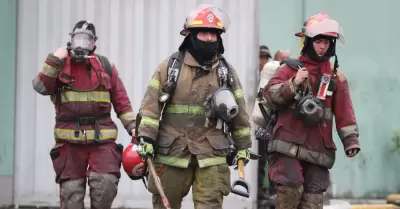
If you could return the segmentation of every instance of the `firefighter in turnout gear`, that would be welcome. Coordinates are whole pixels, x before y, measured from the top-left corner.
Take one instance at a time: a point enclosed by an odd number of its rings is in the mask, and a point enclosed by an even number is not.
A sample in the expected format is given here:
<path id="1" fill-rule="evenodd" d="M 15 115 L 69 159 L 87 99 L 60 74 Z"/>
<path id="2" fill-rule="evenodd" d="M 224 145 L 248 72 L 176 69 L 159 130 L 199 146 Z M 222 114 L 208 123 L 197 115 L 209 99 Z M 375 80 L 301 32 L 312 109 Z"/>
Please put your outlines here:
<path id="1" fill-rule="evenodd" d="M 60 209 L 83 209 L 87 181 L 90 189 L 91 208 L 102 209 L 110 208 L 116 195 L 119 180 L 123 146 L 115 143 L 118 131 L 110 115 L 112 107 L 130 135 L 135 126 L 135 117 L 125 88 L 114 65 L 110 64 L 107 58 L 94 53 L 95 49 L 96 33 L 94 25 L 87 21 L 79 21 L 75 26 L 71 34 L 71 41 L 67 47 L 58 49 L 48 55 L 41 71 L 32 82 L 34 90 L 42 95 L 49 95 L 55 107 L 56 115 L 56 122 L 54 130 L 55 145 L 51 150 L 50 154 L 56 176 L 56 181 L 60 186 Z"/>
<path id="2" fill-rule="evenodd" d="M 349 157 L 354 157 L 360 150 L 357 123 L 350 95 L 348 82 L 343 74 L 338 68 L 338 63 L 335 49 L 337 41 L 344 41 L 341 25 L 324 13 L 319 13 L 307 19 L 301 32 L 295 35 L 301 37 L 301 55 L 296 59 L 288 60 L 280 68 L 264 89 L 264 95 L 268 102 L 276 106 L 278 117 L 272 133 L 272 140 L 269 141 L 268 148 L 269 174 L 271 179 L 277 186 L 277 209 L 323 209 L 323 195 L 329 184 L 329 170 L 334 166 L 336 146 L 332 137 L 333 116 L 335 116 L 336 129 L 344 147 L 345 154 Z M 331 66 L 329 59 L 334 56 L 336 62 Z"/>
<path id="3" fill-rule="evenodd" d="M 141 142 L 141 155 L 154 155 L 155 166 L 166 194 L 173 209 L 180 209 L 182 200 L 192 187 L 194 204 L 196 209 L 222 208 L 223 198 L 231 192 L 230 180 L 230 169 L 226 159 L 228 154 L 234 147 L 233 164 L 239 159 L 249 162 L 249 149 L 251 145 L 249 117 L 247 113 L 242 87 L 238 76 L 232 66 L 228 64 L 222 56 L 224 49 L 220 34 L 227 31 L 229 24 L 229 19 L 223 10 L 213 5 L 200 5 L 188 16 L 181 33 L 185 38 L 178 51 L 160 64 L 151 79 L 140 108 L 141 121 L 138 130 L 138 137 Z M 153 208 L 159 209 L 164 208 L 153 178 L 150 173 L 148 185 L 148 189 L 153 195 Z"/>

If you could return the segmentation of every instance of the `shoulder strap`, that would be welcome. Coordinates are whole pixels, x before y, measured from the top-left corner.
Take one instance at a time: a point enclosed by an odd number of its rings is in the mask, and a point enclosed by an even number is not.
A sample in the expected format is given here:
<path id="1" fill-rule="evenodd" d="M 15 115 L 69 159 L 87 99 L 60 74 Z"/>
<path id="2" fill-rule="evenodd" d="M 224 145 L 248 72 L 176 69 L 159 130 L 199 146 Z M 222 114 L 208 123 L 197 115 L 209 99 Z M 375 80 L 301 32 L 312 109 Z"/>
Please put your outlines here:
<path id="1" fill-rule="evenodd" d="M 103 66 L 105 72 L 111 77 L 112 75 L 112 67 L 108 59 L 104 56 L 97 54 L 97 58 L 98 57 L 100 61 L 102 66 Z"/>
<path id="2" fill-rule="evenodd" d="M 300 61 L 296 59 L 292 58 L 286 58 L 281 61 L 280 65 L 286 64 L 292 68 L 296 70 L 300 69 L 300 68 L 304 67 L 304 64 Z"/>
<path id="3" fill-rule="evenodd" d="M 220 86 L 224 86 L 231 87 L 233 83 L 233 77 L 230 70 L 229 65 L 226 60 L 222 55 L 219 55 L 219 59 L 222 65 L 223 66 L 218 67 L 217 71 L 217 75 L 220 82 L 219 83 Z"/>
<path id="4" fill-rule="evenodd" d="M 183 61 L 184 55 L 184 53 L 179 51 L 177 51 L 170 56 L 168 63 L 168 76 L 167 81 L 177 83 L 180 73 Z"/>
<path id="5" fill-rule="evenodd" d="M 168 61 L 167 78 L 167 79 L 163 85 L 162 92 L 163 90 L 163 92 L 160 98 L 160 102 L 164 104 L 163 105 L 161 111 L 161 116 L 159 120 L 161 121 L 164 110 L 166 106 L 169 102 L 173 96 L 180 74 L 181 69 L 184 56 L 184 52 L 178 52 L 180 51 L 173 53 L 170 57 Z M 166 96 L 164 100 L 163 96 Z"/>

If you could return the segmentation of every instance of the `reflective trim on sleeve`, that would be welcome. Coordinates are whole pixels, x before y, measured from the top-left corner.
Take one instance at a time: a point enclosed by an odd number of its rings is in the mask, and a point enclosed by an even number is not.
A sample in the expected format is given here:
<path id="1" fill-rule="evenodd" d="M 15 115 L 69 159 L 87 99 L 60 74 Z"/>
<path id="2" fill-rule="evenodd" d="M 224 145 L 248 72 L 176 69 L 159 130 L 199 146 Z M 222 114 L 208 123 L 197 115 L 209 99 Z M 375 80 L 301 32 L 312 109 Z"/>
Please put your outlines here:
<path id="1" fill-rule="evenodd" d="M 121 115 L 120 116 L 119 118 L 124 126 L 125 127 L 129 126 L 132 122 L 134 122 L 136 118 L 135 114 L 131 111 L 129 112 L 127 112 Z"/>
<path id="2" fill-rule="evenodd" d="M 51 78 L 57 78 L 59 70 L 59 69 L 56 68 L 47 64 L 48 63 L 44 63 L 44 65 L 41 71 L 40 72 L 44 75 Z"/>
<path id="3" fill-rule="evenodd" d="M 150 80 L 149 87 L 151 87 L 159 90 L 160 88 L 161 90 L 161 85 L 159 80 L 153 78 L 153 79 Z"/>
<path id="4" fill-rule="evenodd" d="M 358 134 L 358 126 L 355 124 L 347 126 L 341 128 L 338 130 L 338 134 L 341 140 L 343 140 L 348 136 L 354 134 Z"/>
<path id="5" fill-rule="evenodd" d="M 234 138 L 239 138 L 247 136 L 250 136 L 251 135 L 250 128 L 246 127 L 247 128 L 243 128 L 235 131 L 234 130 L 232 134 Z"/>
<path id="6" fill-rule="evenodd" d="M 140 123 L 142 125 L 148 126 L 158 129 L 159 127 L 159 121 L 158 119 L 154 119 L 147 116 L 142 116 Z"/>

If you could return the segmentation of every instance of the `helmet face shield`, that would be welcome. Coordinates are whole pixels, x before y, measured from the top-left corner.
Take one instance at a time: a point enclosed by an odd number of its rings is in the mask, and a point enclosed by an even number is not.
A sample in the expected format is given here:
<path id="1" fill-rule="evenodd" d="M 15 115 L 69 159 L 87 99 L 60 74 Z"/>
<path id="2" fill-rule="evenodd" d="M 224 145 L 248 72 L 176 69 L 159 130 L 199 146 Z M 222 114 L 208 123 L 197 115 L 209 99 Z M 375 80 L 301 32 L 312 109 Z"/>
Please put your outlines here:
<path id="1" fill-rule="evenodd" d="M 92 51 L 94 49 L 95 43 L 95 38 L 93 35 L 83 32 L 78 32 L 80 33 L 76 33 L 72 34 L 71 39 L 71 45 L 72 49 L 78 49 L 78 48 L 82 50 Z"/>
<path id="2" fill-rule="evenodd" d="M 345 42 L 345 37 L 344 39 L 343 31 L 341 25 L 336 21 L 331 19 L 327 19 L 321 21 L 311 20 L 304 29 L 303 34 L 304 32 L 304 35 L 309 37 L 312 38 L 318 35 L 325 35 L 335 37 L 343 43 Z"/>

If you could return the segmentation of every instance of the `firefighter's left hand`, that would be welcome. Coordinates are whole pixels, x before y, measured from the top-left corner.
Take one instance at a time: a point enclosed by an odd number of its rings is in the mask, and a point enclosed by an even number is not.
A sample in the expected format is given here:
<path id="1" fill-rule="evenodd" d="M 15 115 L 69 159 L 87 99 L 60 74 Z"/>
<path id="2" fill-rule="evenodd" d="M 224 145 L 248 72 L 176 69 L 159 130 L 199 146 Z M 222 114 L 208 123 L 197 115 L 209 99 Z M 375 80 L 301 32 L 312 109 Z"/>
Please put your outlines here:
<path id="1" fill-rule="evenodd" d="M 349 157 L 353 157 L 358 154 L 358 153 L 360 149 L 358 148 L 354 148 L 350 149 L 345 152 L 348 158 Z"/>
<path id="2" fill-rule="evenodd" d="M 139 144 L 139 147 L 138 152 L 140 156 L 144 157 L 148 156 L 153 157 L 154 155 L 154 149 L 152 144 L 151 143 L 147 143 L 143 141 L 142 140 Z"/>
<path id="3" fill-rule="evenodd" d="M 246 150 L 241 150 L 237 151 L 237 153 L 234 160 L 234 165 L 236 165 L 235 170 L 237 169 L 237 164 L 239 159 L 242 159 L 243 160 L 245 165 L 249 162 L 250 158 L 250 154 L 248 149 L 244 149 Z"/>

